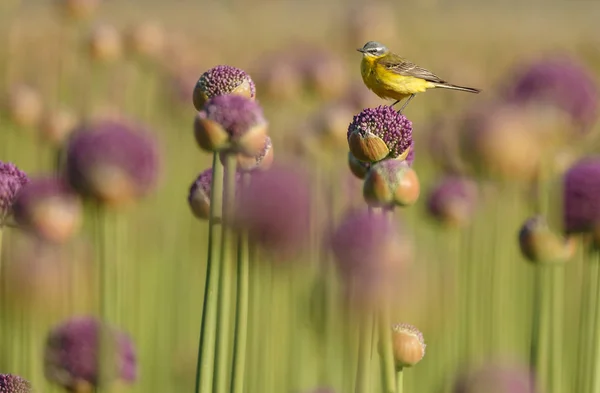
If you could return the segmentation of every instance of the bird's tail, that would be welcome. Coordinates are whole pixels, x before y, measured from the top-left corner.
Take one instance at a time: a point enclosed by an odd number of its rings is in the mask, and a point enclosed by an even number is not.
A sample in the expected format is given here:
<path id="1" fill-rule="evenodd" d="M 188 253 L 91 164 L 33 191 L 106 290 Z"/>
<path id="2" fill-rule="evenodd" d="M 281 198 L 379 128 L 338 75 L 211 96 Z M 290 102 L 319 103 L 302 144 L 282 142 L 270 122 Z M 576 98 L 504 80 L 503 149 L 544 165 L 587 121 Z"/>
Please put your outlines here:
<path id="1" fill-rule="evenodd" d="M 435 87 L 439 88 L 443 88 L 462 91 L 478 94 L 481 90 L 473 88 L 454 85 L 447 83 L 437 83 L 436 82 Z"/>

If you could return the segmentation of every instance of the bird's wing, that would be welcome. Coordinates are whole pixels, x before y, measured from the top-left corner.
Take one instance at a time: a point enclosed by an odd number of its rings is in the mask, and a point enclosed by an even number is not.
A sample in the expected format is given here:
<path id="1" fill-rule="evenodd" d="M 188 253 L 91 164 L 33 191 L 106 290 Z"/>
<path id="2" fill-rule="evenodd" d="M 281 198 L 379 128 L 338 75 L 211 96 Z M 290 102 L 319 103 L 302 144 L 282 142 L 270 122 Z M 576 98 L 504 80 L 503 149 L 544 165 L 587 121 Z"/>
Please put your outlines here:
<path id="1" fill-rule="evenodd" d="M 436 75 L 426 69 L 415 64 L 396 55 L 391 54 L 380 60 L 380 64 L 389 70 L 400 75 L 418 78 L 435 83 L 447 83 Z"/>

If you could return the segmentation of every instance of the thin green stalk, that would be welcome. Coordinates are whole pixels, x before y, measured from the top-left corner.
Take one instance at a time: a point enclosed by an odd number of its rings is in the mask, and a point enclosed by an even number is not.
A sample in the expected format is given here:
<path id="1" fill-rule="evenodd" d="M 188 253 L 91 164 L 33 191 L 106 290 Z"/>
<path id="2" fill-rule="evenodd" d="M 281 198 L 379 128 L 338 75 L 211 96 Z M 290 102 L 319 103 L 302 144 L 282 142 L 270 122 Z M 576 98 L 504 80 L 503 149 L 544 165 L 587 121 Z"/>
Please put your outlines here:
<path id="1" fill-rule="evenodd" d="M 373 336 L 373 319 L 371 313 L 366 313 L 360 316 L 359 337 L 359 348 L 357 370 L 356 374 L 355 393 L 366 393 L 371 391 L 370 377 L 371 371 L 371 348 Z"/>
<path id="2" fill-rule="evenodd" d="M 532 319 L 530 346 L 530 367 L 537 374 L 539 359 L 539 351 L 540 341 L 539 343 L 540 336 L 539 336 L 541 312 L 542 273 L 542 267 L 536 266 L 534 273 L 533 300 L 532 309 L 533 314 Z"/>
<path id="3" fill-rule="evenodd" d="M 382 386 L 384 389 L 384 393 L 393 393 L 396 391 L 395 380 L 395 368 L 393 354 L 392 342 L 391 325 L 390 310 L 387 304 L 386 304 L 379 313 L 379 319 L 378 323 L 379 331 L 379 338 L 381 347 L 381 356 Z"/>
<path id="4" fill-rule="evenodd" d="M 397 371 L 396 378 L 396 393 L 403 393 L 403 369 L 401 368 Z"/>
<path id="5" fill-rule="evenodd" d="M 215 350 L 216 324 L 218 299 L 220 251 L 220 233 L 219 229 L 223 200 L 223 167 L 219 159 L 218 153 L 214 153 L 213 158 L 210 213 L 206 279 L 205 284 L 203 308 L 197 365 L 195 393 L 208 393 L 212 391 L 212 382 L 214 365 L 213 361 Z"/>
<path id="6" fill-rule="evenodd" d="M 551 290 L 552 300 L 552 340 L 550 361 L 551 380 L 549 393 L 563 393 L 563 323 L 564 311 L 563 306 L 564 284 L 564 268 L 561 266 L 552 268 L 552 286 Z"/>
<path id="7" fill-rule="evenodd" d="M 580 327 L 578 345 L 578 352 L 574 391 L 579 392 L 587 392 L 586 385 L 587 371 L 587 353 L 589 352 L 591 331 L 590 333 L 590 322 L 593 311 L 590 296 L 592 285 L 591 281 L 596 277 L 585 270 L 592 264 L 584 263 L 583 268 L 583 273 L 580 298 L 581 303 L 579 313 L 579 325 Z"/>
<path id="8" fill-rule="evenodd" d="M 593 256 L 587 265 L 589 269 L 588 275 L 589 279 L 588 293 L 585 295 L 589 298 L 587 302 L 588 308 L 588 317 L 590 328 L 588 332 L 587 344 L 584 350 L 583 373 L 583 388 L 582 392 L 591 392 L 594 368 L 594 358 L 595 338 L 598 327 L 596 323 L 598 317 L 597 302 L 597 291 L 600 286 L 596 279 L 596 278 L 600 272 L 600 267 L 598 263 L 597 256 Z"/>
<path id="9" fill-rule="evenodd" d="M 233 281 L 235 277 L 235 273 L 233 267 L 231 230 L 225 225 L 223 225 L 221 235 L 220 272 L 217 330 L 217 343 L 215 355 L 215 372 L 213 382 L 213 392 L 220 393 L 226 393 L 228 389 L 228 383 L 230 380 L 231 368 L 229 363 L 231 354 L 230 351 L 230 340 L 232 305 L 232 299 Z M 223 215 L 223 221 L 226 222 L 230 216 L 234 207 L 234 203 L 236 180 L 236 156 L 232 154 L 228 154 L 225 159 L 224 172 Z"/>
<path id="10" fill-rule="evenodd" d="M 231 393 L 243 393 L 244 389 L 248 326 L 249 281 L 249 268 L 249 246 L 247 233 L 243 232 L 238 237 L 237 268 L 237 305 L 235 327 L 233 370 L 231 384 Z M 243 187 L 245 187 L 248 180 L 249 175 L 245 175 Z"/>
<path id="11" fill-rule="evenodd" d="M 265 311 L 262 306 L 264 297 L 263 276 L 264 265 L 257 265 L 256 248 L 251 244 L 249 244 L 249 265 L 253 267 L 250 270 L 251 281 L 250 288 L 251 310 L 250 315 L 250 331 L 249 354 L 251 359 L 248 376 L 248 391 L 253 392 L 262 390 L 261 380 L 262 370 L 261 366 L 264 361 L 263 350 L 262 344 L 265 342 L 261 325 Z"/>
<path id="12" fill-rule="evenodd" d="M 536 360 L 535 367 L 537 378 L 537 389 L 545 392 L 548 385 L 550 375 L 549 364 L 550 350 L 551 318 L 551 313 L 552 307 L 550 294 L 552 290 L 551 270 L 546 267 L 538 267 L 540 276 L 541 284 L 540 292 L 539 321 L 535 360 Z"/>
<path id="13" fill-rule="evenodd" d="M 592 388 L 591 392 L 600 392 L 600 339 L 598 330 L 600 327 L 600 308 L 599 310 L 600 302 L 600 269 L 597 269 L 596 276 L 597 287 L 596 288 L 596 307 L 594 321 L 594 328 L 593 332 L 594 336 L 594 345 L 593 349 L 594 351 L 592 377 Z M 597 251 L 592 251 L 595 253 L 593 263 L 598 266 L 600 253 Z"/>

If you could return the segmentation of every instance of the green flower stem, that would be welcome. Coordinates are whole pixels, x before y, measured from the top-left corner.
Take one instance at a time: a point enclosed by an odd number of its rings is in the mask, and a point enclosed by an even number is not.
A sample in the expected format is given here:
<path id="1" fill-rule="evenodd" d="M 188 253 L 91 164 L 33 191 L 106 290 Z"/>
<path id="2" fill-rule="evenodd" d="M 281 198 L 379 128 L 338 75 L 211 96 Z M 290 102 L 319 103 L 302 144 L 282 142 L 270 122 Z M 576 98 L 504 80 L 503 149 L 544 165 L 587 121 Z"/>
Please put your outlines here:
<path id="1" fill-rule="evenodd" d="M 219 296 L 218 303 L 217 338 L 215 357 L 215 372 L 213 382 L 213 392 L 220 393 L 226 393 L 228 389 L 228 384 L 230 380 L 231 368 L 229 363 L 231 359 L 230 340 L 232 309 L 233 302 L 232 301 L 233 282 L 235 278 L 235 274 L 232 255 L 233 244 L 231 231 L 225 224 L 222 225 L 221 240 Z M 230 218 L 234 207 L 235 199 L 236 173 L 236 156 L 232 154 L 227 154 L 225 160 L 224 171 L 223 220 L 225 222 Z"/>
<path id="2" fill-rule="evenodd" d="M 589 281 L 586 296 L 588 299 L 586 303 L 589 309 L 582 311 L 588 313 L 589 328 L 587 338 L 587 342 L 583 352 L 584 356 L 583 363 L 583 387 L 582 392 L 592 392 L 593 374 L 594 370 L 593 366 L 594 356 L 595 338 L 598 327 L 597 322 L 597 291 L 600 286 L 596 279 L 596 278 L 600 272 L 600 267 L 598 263 L 598 256 L 594 256 L 587 265 L 589 270 L 588 269 L 586 280 Z"/>
<path id="3" fill-rule="evenodd" d="M 248 325 L 249 282 L 249 250 L 248 237 L 246 232 L 241 232 L 238 237 L 237 266 L 237 305 L 235 327 L 233 370 L 231 384 L 231 393 L 243 393 L 244 389 Z M 248 175 L 244 175 L 242 192 L 250 179 Z"/>
<path id="4" fill-rule="evenodd" d="M 563 301 L 564 291 L 564 268 L 560 266 L 552 268 L 552 287 L 550 292 L 552 296 L 552 340 L 550 361 L 551 379 L 549 393 L 559 393 L 563 392 L 563 335 L 564 305 Z"/>
<path id="5" fill-rule="evenodd" d="M 249 265 L 253 267 L 250 270 L 250 323 L 250 327 L 249 355 L 251 360 L 248 375 L 248 392 L 262 391 L 261 380 L 262 370 L 261 366 L 264 360 L 262 344 L 265 342 L 262 335 L 262 327 L 261 323 L 264 321 L 263 316 L 265 310 L 261 305 L 265 303 L 261 300 L 265 297 L 264 293 L 263 282 L 264 265 L 256 265 L 257 260 L 256 249 L 251 242 L 249 245 Z"/>
<path id="6" fill-rule="evenodd" d="M 371 383 L 370 379 L 371 369 L 371 355 L 373 335 L 373 317 L 370 312 L 366 312 L 362 315 L 360 315 L 359 328 L 359 339 L 358 360 L 355 384 L 355 393 L 365 393 L 371 391 Z"/>
<path id="7" fill-rule="evenodd" d="M 596 267 L 596 299 L 594 319 L 593 342 L 594 343 L 593 350 L 594 352 L 592 362 L 592 388 L 591 392 L 596 392 L 600 391 L 600 339 L 598 331 L 600 327 L 600 269 L 598 268 L 600 252 L 594 251 L 593 263 Z"/>
<path id="8" fill-rule="evenodd" d="M 546 391 L 550 377 L 549 372 L 550 344 L 552 301 L 551 295 L 552 287 L 552 272 L 550 268 L 544 267 L 536 267 L 536 289 L 535 300 L 537 304 L 533 304 L 537 312 L 534 311 L 534 323 L 532 329 L 532 354 L 531 361 L 533 370 L 535 370 L 537 377 L 537 389 L 541 391 Z"/>
<path id="9" fill-rule="evenodd" d="M 205 285 L 203 310 L 198 353 L 195 393 L 208 393 L 212 391 L 212 382 L 214 365 L 213 361 L 215 350 L 216 324 L 218 299 L 220 250 L 220 233 L 219 228 L 221 224 L 220 216 L 223 203 L 223 167 L 219 159 L 218 153 L 214 153 L 213 158 L 210 211 L 207 268 Z"/>
<path id="10" fill-rule="evenodd" d="M 400 367 L 396 374 L 396 393 L 403 393 L 403 369 L 401 368 Z"/>
<path id="11" fill-rule="evenodd" d="M 583 273 L 581 289 L 580 293 L 581 303 L 579 314 L 579 325 L 580 327 L 578 345 L 578 352 L 575 382 L 575 391 L 580 392 L 587 392 L 586 383 L 586 379 L 588 375 L 586 371 L 589 364 L 589 360 L 587 356 L 589 352 L 591 331 L 590 332 L 591 317 L 593 314 L 593 303 L 590 298 L 590 293 L 592 293 L 592 282 L 596 277 L 586 270 L 591 267 L 594 263 L 584 263 L 583 268 Z"/>
<path id="12" fill-rule="evenodd" d="M 539 351 L 540 341 L 539 343 L 540 336 L 539 336 L 541 312 L 542 273 L 541 267 L 536 266 L 534 273 L 533 300 L 532 308 L 533 312 L 532 318 L 530 346 L 530 368 L 537 373 L 539 361 Z"/>
<path id="13" fill-rule="evenodd" d="M 381 354 L 382 385 L 384 388 L 384 393 L 394 393 L 396 388 L 395 383 L 395 368 L 393 354 L 391 327 L 390 308 L 387 304 L 380 310 L 378 323 Z"/>

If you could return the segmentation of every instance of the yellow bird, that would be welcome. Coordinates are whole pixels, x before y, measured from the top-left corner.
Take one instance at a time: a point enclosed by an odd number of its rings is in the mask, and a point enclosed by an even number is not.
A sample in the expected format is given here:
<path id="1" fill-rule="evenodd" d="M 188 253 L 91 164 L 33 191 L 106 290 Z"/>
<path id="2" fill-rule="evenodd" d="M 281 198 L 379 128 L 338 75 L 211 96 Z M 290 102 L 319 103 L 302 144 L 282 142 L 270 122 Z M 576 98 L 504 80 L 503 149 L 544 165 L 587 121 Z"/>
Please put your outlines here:
<path id="1" fill-rule="evenodd" d="M 460 86 L 451 84 L 443 80 L 431 72 L 393 53 L 383 44 L 373 41 L 369 41 L 361 48 L 357 50 L 363 54 L 361 65 L 361 75 L 366 86 L 381 98 L 396 100 L 392 106 L 409 97 L 398 112 L 401 113 L 416 94 L 434 88 L 443 88 L 476 93 L 480 93 L 479 89 Z"/>

